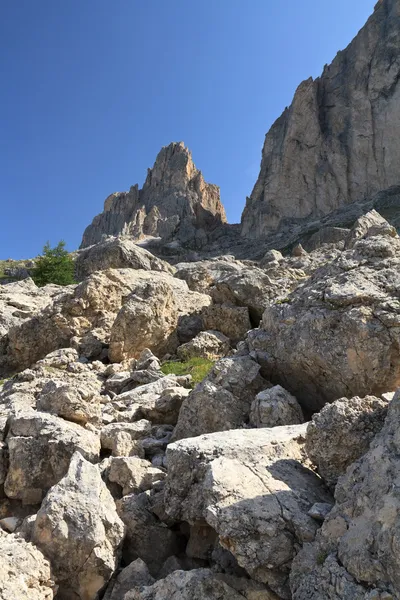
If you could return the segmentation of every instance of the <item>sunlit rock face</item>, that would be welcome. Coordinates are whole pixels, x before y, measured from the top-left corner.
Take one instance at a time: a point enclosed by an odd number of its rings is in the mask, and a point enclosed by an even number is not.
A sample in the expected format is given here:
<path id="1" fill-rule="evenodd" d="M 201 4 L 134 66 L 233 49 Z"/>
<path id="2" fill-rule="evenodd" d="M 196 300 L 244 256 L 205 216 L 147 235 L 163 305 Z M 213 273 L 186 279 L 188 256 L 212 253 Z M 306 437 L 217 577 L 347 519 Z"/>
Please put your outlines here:
<path id="1" fill-rule="evenodd" d="M 399 0 L 383 0 L 376 5 L 372 16 L 347 48 L 340 52 L 319 78 L 306 80 L 298 87 L 291 105 L 274 124 L 266 137 L 263 150 L 260 174 L 242 215 L 242 235 L 259 237 L 275 230 L 286 222 L 323 216 L 343 205 L 360 200 L 388 187 L 399 183 L 400 123 L 400 5 Z"/>
<path id="2" fill-rule="evenodd" d="M 161 149 L 152 168 L 148 172 L 143 188 L 139 190 L 138 185 L 132 186 L 128 192 L 118 192 L 109 196 L 104 203 L 104 211 L 93 219 L 92 224 L 87 227 L 84 233 L 81 247 L 87 247 L 100 241 L 105 236 L 127 235 L 137 240 L 150 236 L 159 237 L 166 241 L 177 241 L 199 246 L 207 242 L 207 233 L 226 222 L 225 210 L 220 200 L 219 187 L 206 183 L 202 174 L 195 166 L 190 152 L 181 141 Z"/>

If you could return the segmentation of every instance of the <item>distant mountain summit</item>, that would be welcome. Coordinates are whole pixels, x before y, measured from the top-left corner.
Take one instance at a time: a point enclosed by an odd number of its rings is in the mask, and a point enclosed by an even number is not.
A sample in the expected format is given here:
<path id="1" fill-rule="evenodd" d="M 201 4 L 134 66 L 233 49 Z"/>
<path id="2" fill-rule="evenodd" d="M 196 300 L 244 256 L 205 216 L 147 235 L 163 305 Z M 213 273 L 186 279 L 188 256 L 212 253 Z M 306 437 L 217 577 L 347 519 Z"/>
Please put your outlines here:
<path id="1" fill-rule="evenodd" d="M 262 237 L 291 221 L 321 217 L 342 206 L 371 196 L 400 182 L 400 0 L 381 0 L 364 27 L 346 49 L 338 53 L 331 65 L 326 66 L 321 77 L 303 82 L 297 90 L 292 104 L 274 124 L 266 136 L 262 157 L 260 174 L 242 215 L 242 236 Z"/>
<path id="2" fill-rule="evenodd" d="M 347 48 L 340 52 L 319 78 L 306 80 L 298 87 L 292 103 L 277 120 L 266 135 L 259 176 L 242 214 L 241 225 L 227 225 L 218 187 L 205 182 L 203 175 L 194 165 L 190 152 L 181 141 L 162 148 L 141 190 L 136 184 L 127 192 L 114 193 L 106 199 L 103 212 L 96 216 L 84 233 L 81 248 L 93 245 L 108 236 L 129 236 L 134 241 L 147 240 L 169 255 L 173 251 L 204 249 L 214 254 L 230 252 L 243 257 L 257 257 L 266 248 L 286 249 L 297 240 L 304 242 L 323 226 L 348 227 L 364 212 L 375 208 L 398 227 L 400 208 L 400 0 L 379 0 L 370 18 Z"/>
<path id="3" fill-rule="evenodd" d="M 161 149 L 152 168 L 148 172 L 143 188 L 139 189 L 138 185 L 132 186 L 128 192 L 118 192 L 109 196 L 104 203 L 104 211 L 93 219 L 92 224 L 87 227 L 84 233 L 81 248 L 100 242 L 105 236 L 127 235 L 138 241 L 150 236 L 161 239 L 166 242 L 173 240 L 196 247 L 202 247 L 207 241 L 207 234 L 226 221 L 225 211 L 220 199 L 219 187 L 205 182 L 203 174 L 195 167 L 190 150 L 181 142 L 171 144 Z"/>

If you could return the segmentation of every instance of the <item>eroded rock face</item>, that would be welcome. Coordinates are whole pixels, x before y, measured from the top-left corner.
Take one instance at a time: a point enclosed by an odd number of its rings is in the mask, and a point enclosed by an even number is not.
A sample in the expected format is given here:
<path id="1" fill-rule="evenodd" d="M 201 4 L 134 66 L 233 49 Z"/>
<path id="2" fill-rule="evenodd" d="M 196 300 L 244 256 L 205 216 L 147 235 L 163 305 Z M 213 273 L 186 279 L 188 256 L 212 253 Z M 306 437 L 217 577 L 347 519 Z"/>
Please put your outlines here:
<path id="1" fill-rule="evenodd" d="M 135 239 L 140 239 L 146 236 L 159 237 L 166 242 L 173 239 L 198 248 L 207 243 L 207 233 L 226 221 L 225 211 L 220 201 L 219 188 L 215 185 L 206 183 L 201 172 L 194 165 L 190 151 L 181 143 L 171 143 L 160 151 L 152 169 L 150 169 L 143 187 L 140 191 L 137 185 L 132 187 L 129 192 L 114 193 L 107 198 L 104 205 L 104 212 L 97 216 L 84 232 L 81 248 L 98 243 L 104 235 L 128 235 Z"/>
<path id="2" fill-rule="evenodd" d="M 70 459 L 77 450 L 89 460 L 94 461 L 98 457 L 100 450 L 100 437 L 94 433 L 86 430 L 78 424 L 71 423 L 50 414 L 31 411 L 22 411 L 10 419 L 10 427 L 7 439 L 9 458 L 9 467 L 5 485 L 6 495 L 10 498 L 22 500 L 25 504 L 39 504 L 50 487 L 57 483 L 68 471 Z"/>
<path id="3" fill-rule="evenodd" d="M 372 195 L 399 182 L 398 169 L 400 120 L 399 119 L 400 87 L 398 83 L 400 72 L 400 8 L 397 0 L 383 0 L 376 5 L 374 14 L 348 47 L 337 55 L 331 65 L 326 66 L 321 77 L 304 81 L 297 90 L 292 104 L 274 124 L 265 139 L 259 177 L 242 215 L 242 236 L 258 237 L 275 230 L 287 220 L 298 220 L 327 214 L 340 206 Z"/>
<path id="4" fill-rule="evenodd" d="M 90 275 L 96 271 L 119 268 L 125 268 L 156 271 L 160 271 L 171 273 L 173 270 L 168 263 L 157 258 L 145 249 L 140 247 L 134 243 L 132 239 L 126 238 L 116 238 L 104 241 L 81 251 L 76 259 L 75 266 L 76 278 L 82 279 Z"/>
<path id="5" fill-rule="evenodd" d="M 298 424 L 302 423 L 304 419 L 301 408 L 296 398 L 280 386 L 275 386 L 258 393 L 251 406 L 250 417 L 250 424 L 256 427 L 273 427 L 277 426 Z"/>
<path id="6" fill-rule="evenodd" d="M 302 465 L 305 424 L 289 427 L 279 427 L 271 429 L 239 430 L 212 434 L 179 441 L 169 446 L 167 451 L 168 475 L 165 492 L 165 503 L 167 512 L 171 517 L 194 524 L 205 521 L 218 533 L 220 544 L 232 553 L 241 567 L 245 568 L 253 579 L 267 584 L 283 598 L 289 598 L 287 579 L 291 562 L 299 545 L 314 539 L 318 526 L 317 522 L 307 515 L 314 502 L 329 502 L 330 498 L 316 475 Z"/>
<path id="7" fill-rule="evenodd" d="M 128 563 L 139 558 L 146 562 L 152 575 L 156 576 L 167 558 L 174 555 L 183 552 L 186 544 L 185 538 L 176 531 L 172 530 L 159 520 L 152 512 L 148 496 L 143 493 L 138 495 L 132 494 L 127 495 L 117 502 L 118 514 L 126 526 L 126 535 L 123 547 L 123 556 Z"/>
<path id="8" fill-rule="evenodd" d="M 117 600 L 163 600 L 167 598 L 179 600 L 242 600 L 246 598 L 257 600 L 277 600 L 276 596 L 271 591 L 245 579 L 241 579 L 222 575 L 207 569 L 195 569 L 188 572 L 178 570 L 150 587 L 138 588 L 129 592 Z"/>
<path id="9" fill-rule="evenodd" d="M 399 291 L 400 239 L 393 236 L 392 227 L 380 228 L 376 236 L 374 224 L 354 245 L 352 249 L 342 252 L 337 259 L 314 272 L 312 276 L 285 299 L 271 304 L 264 313 L 260 330 L 251 332 L 248 337 L 250 349 L 255 352 L 267 375 L 293 393 L 305 408 L 312 411 L 318 410 L 326 403 L 341 397 L 364 396 L 370 394 L 377 395 L 396 388 L 400 382 L 400 355 L 399 338 L 400 314 Z M 360 225 L 357 221 L 352 232 Z"/>
<path id="10" fill-rule="evenodd" d="M 266 383 L 259 373 L 261 367 L 249 356 L 222 359 L 216 363 L 208 376 L 191 393 L 183 402 L 180 411 L 177 425 L 173 435 L 174 440 L 190 437 L 213 432 L 239 428 L 248 422 L 251 404 L 256 394 L 262 389 L 266 387 Z"/>
<path id="11" fill-rule="evenodd" d="M 384 427 L 372 442 L 367 453 L 350 466 L 338 482 L 335 493 L 336 505 L 326 519 L 315 543 L 303 549 L 294 564 L 291 579 L 294 600 L 312 599 L 317 600 L 351 598 L 366 600 L 372 598 L 385 599 L 396 598 L 400 595 L 399 555 L 396 550 L 399 537 L 399 507 L 397 485 L 399 474 L 398 459 L 399 443 L 400 396 L 398 392 L 390 405 Z M 318 593 L 312 590 L 317 580 L 319 584 Z M 332 582 L 334 577 L 338 584 L 333 589 Z"/>
<path id="12" fill-rule="evenodd" d="M 230 353 L 230 346 L 229 339 L 220 332 L 219 331 L 208 331 L 200 332 L 194 339 L 187 343 L 180 346 L 177 351 L 177 356 L 183 360 L 187 360 L 191 358 L 203 358 L 212 360 L 216 360 L 225 356 Z"/>
<path id="13" fill-rule="evenodd" d="M 52 563 L 60 588 L 60 597 L 81 600 L 96 600 L 97 594 L 110 579 L 117 565 L 118 553 L 124 534 L 124 527 L 116 512 L 115 505 L 111 495 L 101 479 L 98 468 L 87 461 L 77 452 L 72 459 L 67 475 L 49 491 L 41 506 L 34 523 L 32 540 Z"/>
<path id="14" fill-rule="evenodd" d="M 343 398 L 325 406 L 320 413 L 314 415 L 307 428 L 306 445 L 307 454 L 318 469 L 319 474 L 330 488 L 334 488 L 339 477 L 344 474 L 348 466 L 360 458 L 369 448 L 371 442 L 377 433 L 382 429 L 387 413 L 387 401 L 371 396 L 364 398 L 355 397 L 351 399 Z"/>
<path id="15" fill-rule="evenodd" d="M 211 302 L 211 298 L 206 295 L 190 291 L 184 282 L 165 274 L 150 272 L 138 271 L 135 288 L 127 299 L 117 316 L 111 330 L 109 356 L 112 361 L 119 362 L 126 358 L 137 357 L 146 347 L 161 356 L 168 352 L 174 352 L 179 344 L 177 330 L 180 318 L 186 315 L 200 313 L 203 307 L 208 306 Z"/>
<path id="16" fill-rule="evenodd" d="M 54 598 L 57 588 L 52 578 L 50 563 L 45 558 L 41 552 L 33 545 L 13 535 L 3 533 L 0 529 L 0 597 L 4 600 L 51 600 Z"/>

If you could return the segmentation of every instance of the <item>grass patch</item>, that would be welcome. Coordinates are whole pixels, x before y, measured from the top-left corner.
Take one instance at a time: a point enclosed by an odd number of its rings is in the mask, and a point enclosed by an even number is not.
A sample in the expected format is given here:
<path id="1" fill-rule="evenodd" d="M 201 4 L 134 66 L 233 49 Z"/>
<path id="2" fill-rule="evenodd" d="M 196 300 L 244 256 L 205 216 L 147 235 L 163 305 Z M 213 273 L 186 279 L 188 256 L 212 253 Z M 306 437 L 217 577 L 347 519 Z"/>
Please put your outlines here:
<path id="1" fill-rule="evenodd" d="M 161 367 L 162 372 L 166 375 L 192 375 L 192 385 L 193 387 L 204 379 L 210 372 L 215 362 L 211 360 L 202 358 L 192 358 L 186 361 L 166 361 Z"/>

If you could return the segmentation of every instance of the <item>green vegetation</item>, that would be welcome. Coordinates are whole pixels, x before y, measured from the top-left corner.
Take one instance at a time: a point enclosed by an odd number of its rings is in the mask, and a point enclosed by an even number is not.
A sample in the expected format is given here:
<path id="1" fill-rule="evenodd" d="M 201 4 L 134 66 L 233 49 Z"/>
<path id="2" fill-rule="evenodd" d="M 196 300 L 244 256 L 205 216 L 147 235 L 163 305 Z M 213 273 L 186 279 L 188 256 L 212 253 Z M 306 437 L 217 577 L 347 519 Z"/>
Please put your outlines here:
<path id="1" fill-rule="evenodd" d="M 192 383 L 193 387 L 205 378 L 211 370 L 214 364 L 214 361 L 202 358 L 192 358 L 186 361 L 166 361 L 161 367 L 162 372 L 166 375 L 172 374 L 177 375 L 192 375 Z"/>
<path id="2" fill-rule="evenodd" d="M 328 553 L 324 551 L 320 551 L 317 556 L 316 559 L 316 561 L 318 565 L 322 565 L 324 564 L 327 557 L 328 557 Z"/>
<path id="3" fill-rule="evenodd" d="M 52 249 L 48 241 L 43 249 L 43 253 L 36 261 L 35 267 L 32 271 L 32 277 L 38 286 L 43 286 L 51 283 L 61 285 L 67 285 L 75 283 L 74 278 L 74 262 L 65 247 L 65 242 L 61 241 Z"/>

